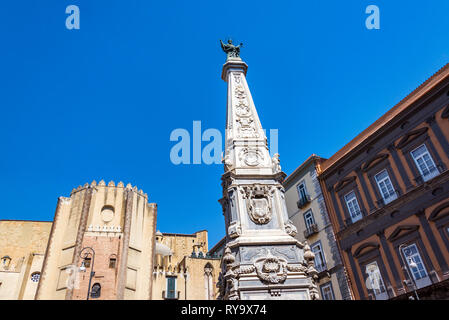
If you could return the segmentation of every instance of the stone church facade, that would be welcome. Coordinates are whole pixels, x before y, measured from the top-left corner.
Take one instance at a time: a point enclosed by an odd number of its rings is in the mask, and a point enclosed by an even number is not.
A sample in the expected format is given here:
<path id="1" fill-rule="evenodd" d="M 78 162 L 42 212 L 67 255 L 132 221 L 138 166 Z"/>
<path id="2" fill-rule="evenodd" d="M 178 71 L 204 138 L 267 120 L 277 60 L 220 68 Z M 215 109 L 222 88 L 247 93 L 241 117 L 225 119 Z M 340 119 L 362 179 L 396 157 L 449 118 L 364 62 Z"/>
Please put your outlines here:
<path id="1" fill-rule="evenodd" d="M 200 231 L 193 234 L 181 234 L 156 232 L 157 204 L 148 202 L 148 195 L 130 185 L 100 182 L 93 182 L 72 190 L 70 197 L 59 197 L 57 205 L 54 221 L 20 221 L 0 220 L 0 300 L 83 300 L 87 299 L 104 300 L 213 300 L 217 298 L 218 292 L 217 284 L 220 270 L 220 259 L 223 253 L 224 240 L 208 250 L 208 234 L 206 230 Z"/>
<path id="2" fill-rule="evenodd" d="M 69 198 L 61 197 L 59 199 L 43 265 L 41 277 L 35 299 L 86 299 L 89 287 L 93 298 L 104 299 L 150 299 L 152 290 L 151 274 L 152 270 L 154 246 L 154 238 L 157 208 L 156 204 L 148 202 L 148 196 L 134 186 L 111 182 L 107 185 L 102 180 L 100 183 L 93 182 L 73 190 Z M 78 272 L 82 264 L 85 268 L 85 272 Z M 90 277 L 93 268 L 95 273 Z"/>

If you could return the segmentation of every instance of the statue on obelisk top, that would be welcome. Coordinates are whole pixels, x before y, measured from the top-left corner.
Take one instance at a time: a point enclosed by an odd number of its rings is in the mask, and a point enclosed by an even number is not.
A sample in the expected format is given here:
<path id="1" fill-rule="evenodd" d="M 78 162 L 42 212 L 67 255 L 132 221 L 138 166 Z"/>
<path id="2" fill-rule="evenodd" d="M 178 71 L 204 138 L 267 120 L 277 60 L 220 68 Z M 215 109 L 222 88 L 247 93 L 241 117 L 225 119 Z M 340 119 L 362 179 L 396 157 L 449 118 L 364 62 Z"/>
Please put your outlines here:
<path id="1" fill-rule="evenodd" d="M 221 46 L 223 50 L 227 55 L 227 58 L 239 58 L 240 56 L 240 48 L 243 47 L 243 43 L 241 43 L 237 46 L 236 46 L 232 43 L 232 39 L 229 39 L 226 45 L 222 40 L 220 40 Z"/>

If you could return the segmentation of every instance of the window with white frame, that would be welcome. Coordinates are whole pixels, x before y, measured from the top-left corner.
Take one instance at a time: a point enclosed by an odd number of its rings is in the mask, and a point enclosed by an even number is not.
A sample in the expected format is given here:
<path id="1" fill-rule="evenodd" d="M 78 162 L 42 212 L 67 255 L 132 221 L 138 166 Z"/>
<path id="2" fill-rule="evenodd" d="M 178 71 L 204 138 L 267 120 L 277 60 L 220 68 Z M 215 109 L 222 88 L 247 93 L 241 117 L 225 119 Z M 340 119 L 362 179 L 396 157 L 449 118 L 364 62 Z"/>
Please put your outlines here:
<path id="1" fill-rule="evenodd" d="M 387 204 L 396 199 L 397 199 L 397 195 L 389 176 L 387 170 L 384 170 L 374 176 L 378 186 L 385 204 Z"/>
<path id="2" fill-rule="evenodd" d="M 326 268 L 326 263 L 324 254 L 321 243 L 319 240 L 318 242 L 312 245 L 311 249 L 312 251 L 315 255 L 315 267 L 318 272 L 324 271 Z"/>
<path id="3" fill-rule="evenodd" d="M 402 249 L 403 253 L 405 257 L 410 270 L 415 281 L 418 281 L 429 276 L 424 265 L 417 247 L 416 244 L 412 244 L 408 246 L 403 248 Z"/>
<path id="4" fill-rule="evenodd" d="M 356 222 L 362 218 L 362 214 L 359 205 L 354 191 L 351 191 L 351 192 L 344 196 L 346 203 L 346 204 L 352 220 L 352 222 Z"/>
<path id="5" fill-rule="evenodd" d="M 411 152 L 412 158 L 413 158 L 418 169 L 424 181 L 428 181 L 436 176 L 440 173 L 435 164 L 425 144 L 424 144 L 412 151 Z"/>
<path id="6" fill-rule="evenodd" d="M 311 209 L 308 210 L 308 211 L 304 213 L 304 218 L 306 226 L 307 229 L 311 228 L 315 223 L 313 213 Z"/>
<path id="7" fill-rule="evenodd" d="M 321 289 L 322 300 L 335 300 L 334 294 L 331 282 L 328 282 L 320 287 Z"/>
<path id="8" fill-rule="evenodd" d="M 367 288 L 373 290 L 374 293 L 376 297 L 376 299 L 383 298 L 384 298 L 384 294 L 386 294 L 386 289 L 379 269 L 378 265 L 376 261 L 373 262 L 366 265 L 366 273 L 368 277 L 367 285 L 371 287 Z"/>

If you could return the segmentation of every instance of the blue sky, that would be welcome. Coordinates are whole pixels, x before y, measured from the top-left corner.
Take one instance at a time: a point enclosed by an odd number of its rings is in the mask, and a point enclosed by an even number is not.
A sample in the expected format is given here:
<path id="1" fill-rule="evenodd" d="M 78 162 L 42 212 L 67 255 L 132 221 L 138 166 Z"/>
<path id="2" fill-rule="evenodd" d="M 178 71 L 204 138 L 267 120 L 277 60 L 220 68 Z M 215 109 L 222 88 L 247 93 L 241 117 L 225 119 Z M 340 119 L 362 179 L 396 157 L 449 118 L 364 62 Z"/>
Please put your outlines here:
<path id="1" fill-rule="evenodd" d="M 218 200 L 221 196 L 222 165 L 173 165 L 170 161 L 170 150 L 175 143 L 168 140 L 173 129 L 184 128 L 191 132 L 193 121 L 201 121 L 203 129 L 216 128 L 224 132 L 226 108 L 226 83 L 219 78 L 226 55 L 220 49 L 219 40 L 231 37 L 238 43 L 243 42 L 242 56 L 249 66 L 247 78 L 264 128 L 279 130 L 279 150 L 282 168 L 288 175 L 312 153 L 329 157 L 449 61 L 448 18 L 449 4 L 448 0 L 416 1 L 295 1 L 151 1 L 147 0 L 95 1 L 56 0 L 34 1 L 17 0 L 0 2 L 0 75 L 0 178 L 1 219 L 52 220 L 58 196 L 69 196 L 72 188 L 96 180 L 129 182 L 148 193 L 150 201 L 158 203 L 158 228 L 163 232 L 191 233 L 203 229 L 208 229 L 211 246 L 224 235 L 224 221 Z M 380 8 L 380 30 L 367 30 L 365 8 L 372 3 Z M 67 30 L 65 8 L 72 4 L 80 7 L 80 30 Z"/>

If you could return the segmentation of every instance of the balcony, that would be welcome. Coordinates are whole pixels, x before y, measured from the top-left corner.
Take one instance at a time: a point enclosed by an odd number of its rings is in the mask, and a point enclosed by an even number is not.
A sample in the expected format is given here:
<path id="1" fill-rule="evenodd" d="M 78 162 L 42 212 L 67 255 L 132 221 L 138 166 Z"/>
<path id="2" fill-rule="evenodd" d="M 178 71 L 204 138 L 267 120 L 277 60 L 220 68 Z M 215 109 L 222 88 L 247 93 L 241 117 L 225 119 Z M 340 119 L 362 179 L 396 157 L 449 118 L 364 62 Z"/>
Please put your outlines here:
<path id="1" fill-rule="evenodd" d="M 310 196 L 308 195 L 304 195 L 306 196 L 301 196 L 299 200 L 298 202 L 297 200 L 297 205 L 299 209 L 301 209 L 307 205 L 311 200 Z"/>
<path id="2" fill-rule="evenodd" d="M 347 227 L 353 224 L 362 219 L 366 216 L 365 211 L 362 209 L 358 211 L 354 214 L 354 217 L 348 218 L 344 220 L 344 222 L 346 226 Z"/>
<path id="3" fill-rule="evenodd" d="M 318 228 L 317 224 L 313 224 L 311 225 L 304 230 L 304 234 L 305 238 L 308 238 L 313 235 L 317 233 L 318 233 Z"/>
<path id="4" fill-rule="evenodd" d="M 324 262 L 323 264 L 315 265 L 315 269 L 317 270 L 318 274 L 318 278 L 321 278 L 328 275 L 328 269 L 326 264 Z"/>
<path id="5" fill-rule="evenodd" d="M 164 289 L 162 292 L 162 298 L 166 300 L 179 300 L 180 295 L 180 291 L 174 292 L 176 291 L 170 291 L 167 293 Z"/>
<path id="6" fill-rule="evenodd" d="M 394 190 L 394 193 L 390 194 L 389 197 L 380 199 L 376 201 L 378 205 L 379 206 L 381 207 L 386 205 L 390 203 L 400 197 L 400 193 L 396 190 Z"/>

